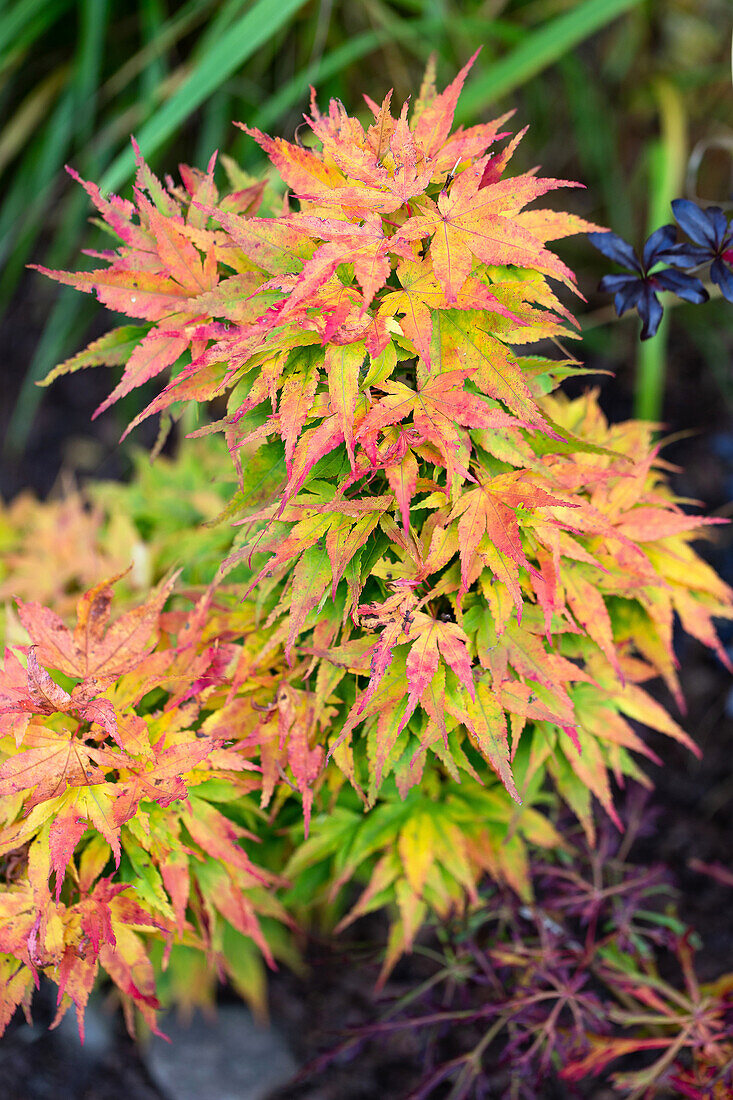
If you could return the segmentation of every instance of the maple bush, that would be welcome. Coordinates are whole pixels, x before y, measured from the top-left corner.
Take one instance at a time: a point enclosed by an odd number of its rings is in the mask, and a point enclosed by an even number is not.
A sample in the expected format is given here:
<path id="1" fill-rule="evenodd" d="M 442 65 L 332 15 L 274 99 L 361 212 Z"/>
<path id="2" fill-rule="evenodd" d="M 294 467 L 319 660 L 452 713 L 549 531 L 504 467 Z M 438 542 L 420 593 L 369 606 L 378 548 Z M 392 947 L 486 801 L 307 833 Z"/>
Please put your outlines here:
<path id="1" fill-rule="evenodd" d="M 334 101 L 325 115 L 312 100 L 309 144 L 293 144 L 252 131 L 288 190 L 227 165 L 231 189 L 220 195 L 213 172 L 181 167 L 182 185 L 157 180 L 139 155 L 134 202 L 84 187 L 117 244 L 93 272 L 46 272 L 131 318 L 52 371 L 52 377 L 96 365 L 123 366 L 122 377 L 97 413 L 166 371 L 171 377 L 128 428 L 157 413 L 167 424 L 204 410 L 194 438 L 222 432 L 232 467 L 212 466 L 221 524 L 195 533 L 206 510 L 169 524 L 163 566 L 188 553 L 186 584 L 167 576 L 144 601 L 107 626 L 113 581 L 100 578 L 80 596 L 73 630 L 55 608 L 21 597 L 17 613 L 28 642 L 8 651 L 0 684 L 0 854 L 6 875 L 0 898 L 4 1023 L 42 972 L 58 983 L 61 1013 L 73 1002 L 81 1014 L 100 967 L 118 987 L 132 1024 L 132 1005 L 155 1027 L 156 975 L 171 964 L 173 994 L 183 999 L 192 966 L 205 1000 L 221 972 L 255 1003 L 262 1005 L 262 961 L 289 954 L 292 923 L 340 926 L 386 904 L 394 916 L 382 981 L 431 911 L 444 915 L 479 902 L 478 883 L 486 874 L 531 901 L 530 851 L 563 844 L 547 812 L 560 797 L 594 840 L 593 797 L 619 827 L 611 783 L 645 778 L 636 757 L 657 759 L 636 728 L 640 722 L 698 750 L 682 728 L 643 686 L 659 675 L 682 706 L 672 641 L 674 618 L 727 663 L 712 618 L 731 614 L 731 592 L 691 547 L 712 520 L 685 513 L 667 485 L 650 423 L 607 424 L 593 390 L 571 401 L 559 388 L 564 379 L 587 372 L 559 343 L 576 334 L 576 323 L 547 280 L 577 294 L 574 277 L 547 242 L 599 228 L 573 215 L 527 205 L 567 182 L 506 173 L 521 133 L 500 147 L 507 117 L 451 133 L 453 112 L 469 66 L 441 94 L 428 73 L 417 100 L 393 118 L 388 94 L 367 129 Z M 51 588 L 52 602 L 83 586 L 78 578 Z M 563 357 L 548 358 L 532 347 L 552 341 Z M 207 570 L 218 547 L 221 564 L 215 579 Z"/>

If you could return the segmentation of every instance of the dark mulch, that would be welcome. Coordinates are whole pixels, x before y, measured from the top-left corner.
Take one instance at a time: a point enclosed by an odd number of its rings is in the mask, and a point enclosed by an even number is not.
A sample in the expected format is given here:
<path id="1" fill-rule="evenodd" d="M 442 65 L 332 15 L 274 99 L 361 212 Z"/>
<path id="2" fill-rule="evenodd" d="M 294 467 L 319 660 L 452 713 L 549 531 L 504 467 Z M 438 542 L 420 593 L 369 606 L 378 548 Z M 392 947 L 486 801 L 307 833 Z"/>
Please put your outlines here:
<path id="1" fill-rule="evenodd" d="M 34 997 L 33 1008 L 34 1027 L 28 1028 L 19 1013 L 0 1042 L 0 1095 L 8 1100 L 168 1100 L 152 1080 L 136 1046 L 125 1030 L 121 1015 L 96 1004 L 88 1015 L 86 1040 L 82 1048 L 77 1033 L 73 1013 L 67 1013 L 58 1030 L 49 1030 L 55 1011 L 55 989 L 45 983 Z"/>

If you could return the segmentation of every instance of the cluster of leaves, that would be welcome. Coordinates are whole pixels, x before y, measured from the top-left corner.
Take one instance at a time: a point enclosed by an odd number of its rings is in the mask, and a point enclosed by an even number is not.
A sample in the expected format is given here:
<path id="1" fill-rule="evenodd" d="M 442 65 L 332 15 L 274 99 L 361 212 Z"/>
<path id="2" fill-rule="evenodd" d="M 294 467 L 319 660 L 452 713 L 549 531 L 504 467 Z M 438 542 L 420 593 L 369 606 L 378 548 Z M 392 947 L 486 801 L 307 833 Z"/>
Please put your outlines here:
<path id="1" fill-rule="evenodd" d="M 261 816 L 250 793 L 263 787 L 244 713 L 256 721 L 273 688 L 267 677 L 245 678 L 252 645 L 231 643 L 226 637 L 248 630 L 242 610 L 234 609 L 234 632 L 225 608 L 207 591 L 190 610 L 162 611 L 175 578 L 169 578 L 142 604 L 109 623 L 112 588 L 104 581 L 80 597 L 74 630 L 39 603 L 18 601 L 18 613 L 32 644 L 7 650 L 0 682 L 0 744 L 4 761 L 0 769 L 0 846 L 4 883 L 0 899 L 3 982 L 0 1022 L 4 1027 L 17 1004 L 26 1004 L 41 971 L 59 984 L 59 1014 L 74 1003 L 83 1034 L 83 1010 L 100 966 L 119 988 L 131 1026 L 133 1004 L 155 1028 L 155 981 L 144 937 L 164 938 L 168 956 L 175 942 L 206 955 L 210 968 L 225 974 L 242 993 L 262 1008 L 262 980 L 253 946 L 272 964 L 274 952 L 259 920 L 263 915 L 275 945 L 284 938 L 271 925 L 289 922 L 272 889 L 278 878 L 253 861 L 241 839 L 258 840 L 249 827 Z M 295 735 L 281 757 L 295 761 L 300 744 Z M 228 817 L 221 808 L 237 801 Z"/>
<path id="2" fill-rule="evenodd" d="M 630 274 L 609 274 L 600 281 L 599 290 L 613 294 L 616 313 L 620 316 L 630 309 L 635 309 L 642 321 L 641 340 L 655 336 L 663 315 L 663 308 L 658 297 L 658 291 L 670 291 L 682 299 L 698 304 L 708 300 L 709 295 L 700 279 L 688 272 L 709 265 L 709 278 L 719 289 L 723 297 L 733 304 L 733 227 L 720 207 L 712 206 L 704 208 L 689 200 L 677 199 L 672 202 L 672 210 L 679 225 L 689 238 L 689 242 L 678 242 L 675 225 L 666 225 L 652 233 L 646 242 L 641 257 L 620 237 L 610 232 L 589 234 L 589 238 L 598 250 Z M 660 270 L 659 265 L 664 263 L 671 265 Z"/>
<path id="3" fill-rule="evenodd" d="M 641 685 L 660 674 L 681 704 L 672 640 L 673 617 L 726 661 L 711 619 L 731 613 L 731 593 L 689 545 L 711 521 L 686 514 L 667 488 L 649 424 L 608 425 L 592 392 L 572 401 L 556 390 L 564 377 L 585 372 L 572 357 L 549 359 L 528 345 L 573 334 L 573 318 L 547 282 L 550 277 L 575 290 L 573 275 L 546 242 L 594 227 L 573 215 L 525 207 L 563 182 L 505 173 L 520 135 L 496 150 L 505 119 L 450 133 L 467 66 L 440 95 L 429 72 L 416 103 L 392 117 L 389 94 L 366 129 L 334 102 L 325 116 L 311 103 L 312 145 L 294 145 L 251 130 L 290 190 L 285 197 L 244 176 L 235 192 L 220 197 L 213 173 L 181 168 L 183 186 L 160 182 L 139 157 L 134 203 L 83 185 L 119 245 L 94 272 L 50 272 L 138 322 L 115 328 L 52 374 L 103 364 L 123 367 L 122 379 L 98 411 L 166 371 L 171 378 L 130 427 L 156 412 L 177 420 L 192 403 L 216 402 L 224 415 L 193 434 L 222 431 L 240 484 L 220 516 L 238 526 L 235 550 L 225 538 L 221 556 L 242 606 L 231 607 L 223 587 L 198 595 L 193 612 L 161 613 L 166 585 L 147 601 L 129 665 L 83 665 L 52 637 L 91 637 L 105 650 L 106 584 L 83 596 L 75 634 L 38 605 L 18 604 L 30 641 L 26 670 L 12 653 L 6 660 L 0 803 L 9 823 L 0 841 L 13 864 L 2 904 L 25 915 L 4 944 L 14 991 L 7 1004 L 22 1000 L 35 968 L 47 967 L 80 1006 L 98 962 L 118 981 L 117 947 L 89 937 L 76 917 L 92 886 L 80 869 L 87 841 L 111 856 L 152 910 L 147 933 L 174 937 L 235 969 L 240 949 L 228 953 L 222 923 L 268 948 L 254 914 L 349 920 L 385 903 L 396 913 L 384 975 L 412 942 L 427 913 L 462 909 L 486 871 L 531 903 L 530 848 L 560 843 L 542 812 L 548 778 L 594 839 L 593 796 L 618 825 L 611 782 L 643 777 L 632 753 L 655 758 L 631 723 L 642 722 L 694 748 L 686 734 Z M 243 830 L 271 839 L 259 871 L 237 841 Z M 188 870 L 185 889 L 167 868 L 175 851 Z M 345 886 L 354 878 L 366 885 L 348 913 Z M 58 820 L 76 822 L 60 847 Z M 240 891 L 253 902 L 223 913 Z M 56 875 L 56 903 L 49 903 L 48 873 Z M 72 680 L 48 683 L 44 667 Z M 127 837 L 144 855 L 125 857 Z M 149 1007 L 122 981 L 122 993 Z M 270 889 L 286 877 L 278 903 Z"/>
<path id="4" fill-rule="evenodd" d="M 359 1053 L 373 1043 L 388 1044 L 406 1030 L 420 1041 L 414 1058 L 421 1078 L 409 1095 L 416 1100 L 447 1094 L 454 1100 L 502 1095 L 509 1100 L 534 1100 L 550 1080 L 567 1096 L 601 1073 L 616 1095 L 635 1100 L 671 1095 L 698 1100 L 723 1100 L 733 1089 L 733 974 L 701 985 L 694 970 L 695 937 L 678 920 L 664 869 L 635 867 L 619 849 L 619 834 L 604 826 L 597 846 L 591 848 L 570 829 L 562 829 L 566 842 L 555 860 L 531 865 L 536 898 L 530 906 L 507 890 L 482 890 L 482 906 L 464 919 L 437 925 L 430 947 L 426 942 L 416 949 L 425 958 L 423 979 L 399 997 L 383 995 L 378 1021 L 355 1027 L 299 1075 L 300 1080 L 348 1055 L 357 1073 Z"/>

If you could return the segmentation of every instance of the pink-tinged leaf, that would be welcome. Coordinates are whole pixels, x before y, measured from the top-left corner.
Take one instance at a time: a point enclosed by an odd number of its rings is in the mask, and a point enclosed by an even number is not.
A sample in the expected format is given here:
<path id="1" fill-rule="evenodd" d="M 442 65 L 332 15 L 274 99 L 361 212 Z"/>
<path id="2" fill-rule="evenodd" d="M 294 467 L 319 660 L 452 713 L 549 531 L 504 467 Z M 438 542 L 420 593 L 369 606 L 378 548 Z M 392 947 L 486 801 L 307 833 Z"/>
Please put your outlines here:
<path id="1" fill-rule="evenodd" d="M 464 631 L 457 624 L 449 622 L 438 622 L 437 627 L 437 640 L 440 653 L 447 665 L 452 669 L 471 697 L 475 699 L 475 690 L 471 662 L 466 646 L 468 639 Z"/>
<path id="2" fill-rule="evenodd" d="M 109 200 L 104 199 L 96 183 L 84 181 L 76 171 L 67 165 L 66 170 L 71 177 L 82 186 L 108 225 L 124 244 L 133 249 L 152 253 L 154 246 L 151 234 L 142 226 L 134 223 L 132 219 L 137 213 L 134 204 L 115 195 L 110 195 Z"/>
<path id="3" fill-rule="evenodd" d="M 572 235 L 596 232 L 604 232 L 606 228 L 588 221 L 574 214 L 545 209 L 539 210 L 532 209 L 515 215 L 515 219 L 518 225 L 529 232 L 544 244 L 548 241 L 564 238 Z"/>
<path id="4" fill-rule="evenodd" d="M 409 632 L 410 638 L 414 637 L 406 661 L 407 684 L 409 689 L 409 702 L 414 705 L 431 682 L 438 667 L 439 660 L 437 630 L 438 622 L 430 616 L 419 612 L 410 624 Z"/>
<path id="5" fill-rule="evenodd" d="M 354 467 L 354 419 L 359 386 L 359 373 L 366 356 L 365 346 L 361 342 L 343 345 L 329 345 L 326 350 L 325 367 L 328 376 L 329 392 L 332 410 L 341 428 L 353 470 Z"/>
<path id="6" fill-rule="evenodd" d="M 583 752 L 582 751 L 578 735 L 577 727 L 575 726 L 566 725 L 561 727 L 563 731 L 570 739 L 579 755 Z"/>
<path id="7" fill-rule="evenodd" d="M 321 745 L 316 744 L 311 747 L 310 737 L 313 727 L 313 713 L 307 706 L 297 705 L 297 694 L 283 684 L 278 693 L 279 725 L 279 737 L 281 750 L 284 742 L 287 752 L 287 759 L 303 800 L 304 826 L 306 838 L 308 836 L 313 795 L 312 786 L 320 774 L 323 764 L 324 751 Z"/>
<path id="8" fill-rule="evenodd" d="M 413 453 L 410 449 L 405 449 L 405 453 L 399 462 L 386 467 L 385 471 L 390 487 L 393 491 L 399 507 L 404 531 L 407 536 L 409 532 L 410 520 L 410 505 L 412 498 L 416 491 L 419 469 Z"/>
<path id="9" fill-rule="evenodd" d="M 428 157 L 435 156 L 446 141 L 450 133 L 457 103 L 466 78 L 480 51 L 479 47 L 453 80 L 442 93 L 435 95 L 428 104 L 420 112 L 414 124 L 415 137 Z"/>
<path id="10" fill-rule="evenodd" d="M 131 144 L 135 155 L 136 167 L 135 185 L 138 199 L 145 198 L 140 193 L 147 192 L 159 212 L 174 218 L 180 215 L 179 203 L 164 187 L 159 179 L 145 161 L 138 143 L 134 136 L 131 136 Z"/>
<path id="11" fill-rule="evenodd" d="M 392 662 L 394 647 L 402 642 L 407 641 L 416 601 L 414 595 L 408 591 L 402 591 L 387 599 L 383 604 L 361 605 L 358 610 L 363 626 L 373 629 L 380 625 L 384 627 L 377 641 L 370 652 L 370 681 L 364 694 L 355 702 L 355 713 L 362 715 Z"/>
<path id="12" fill-rule="evenodd" d="M 470 582 L 470 571 L 474 555 L 485 534 L 496 550 L 519 565 L 530 569 L 521 541 L 517 519 L 514 510 L 505 505 L 499 495 L 494 494 L 483 485 L 463 493 L 451 514 L 451 518 L 459 517 L 458 528 L 461 566 L 462 590 L 466 591 Z"/>
<path id="13" fill-rule="evenodd" d="M 306 621 L 307 615 L 318 606 L 325 594 L 331 581 L 331 569 L 327 551 L 318 544 L 305 551 L 295 566 L 292 587 L 290 591 L 289 631 L 285 649 L 286 657 L 289 661 L 293 646 Z"/>
<path id="14" fill-rule="evenodd" d="M 674 586 L 673 599 L 675 609 L 679 615 L 683 629 L 715 652 L 721 662 L 729 671 L 733 672 L 733 664 L 728 654 L 721 643 L 712 620 L 711 614 L 705 607 L 679 586 Z"/>
<path id="15" fill-rule="evenodd" d="M 308 417 L 311 413 L 314 397 L 318 386 L 319 376 L 317 368 L 311 365 L 302 372 L 295 372 L 286 379 L 281 392 L 279 411 L 280 434 L 285 446 L 285 456 L 288 479 L 292 474 L 292 462 L 295 449 Z"/>
<path id="16" fill-rule="evenodd" d="M 172 366 L 188 347 L 188 338 L 159 333 L 154 330 L 147 335 L 135 349 L 126 364 L 121 381 L 93 413 L 94 419 L 125 395 L 155 377 L 168 367 Z"/>
<path id="17" fill-rule="evenodd" d="M 614 642 L 610 617 L 602 595 L 598 588 L 575 571 L 567 570 L 563 574 L 562 578 L 569 606 L 577 621 L 599 647 L 615 671 L 622 685 L 625 681 L 619 662 Z"/>
<path id="18" fill-rule="evenodd" d="M 31 748 L 7 758 L 0 767 L 0 797 L 6 797 L 17 793 L 34 791 L 32 801 L 39 803 L 64 793 L 68 785 L 84 785 L 91 781 L 98 781 L 103 778 L 103 773 L 99 771 L 81 745 L 74 746 L 68 737 L 52 740 L 49 736 L 49 742 L 41 747 Z"/>
<path id="19" fill-rule="evenodd" d="M 524 176 L 481 187 L 485 162 L 479 161 L 455 177 L 448 191 L 441 192 L 435 204 L 427 197 L 422 204 L 423 214 L 410 218 L 397 232 L 399 240 L 413 240 L 431 237 L 430 254 L 434 271 L 445 292 L 447 302 L 455 302 L 476 261 L 493 266 L 510 264 L 539 271 L 560 280 L 573 289 L 575 281 L 572 271 L 543 246 L 532 234 L 518 225 L 512 216 L 533 199 L 556 187 L 577 186 L 564 181 Z"/>
<path id="20" fill-rule="evenodd" d="M 576 727 L 572 745 L 568 746 L 564 739 L 560 739 L 560 746 L 575 775 L 594 794 L 618 829 L 623 833 L 623 826 L 614 806 L 605 761 L 597 740 L 581 729 Z"/>
<path id="21" fill-rule="evenodd" d="M 182 937 L 184 933 L 190 888 L 189 857 L 182 849 L 172 849 L 160 863 L 160 872 L 166 890 L 171 900 L 176 918 L 178 934 Z"/>
<path id="22" fill-rule="evenodd" d="M 559 654 L 546 649 L 541 638 L 515 623 L 509 623 L 505 632 L 502 636 L 501 643 L 506 650 L 506 659 L 519 674 L 557 691 L 563 691 L 562 684 L 569 682 L 591 682 L 591 678 L 585 670 Z"/>
<path id="23" fill-rule="evenodd" d="M 300 272 L 308 251 L 284 219 L 243 217 L 216 207 L 202 205 L 198 208 L 217 222 L 226 230 L 229 240 L 222 248 L 225 262 L 239 271 L 236 253 L 240 251 L 253 264 L 270 274 L 282 274 Z M 249 272 L 244 272 L 250 278 Z"/>
<path id="24" fill-rule="evenodd" d="M 529 424 L 549 434 L 553 435 L 538 407 L 515 355 L 500 340 L 477 324 L 477 314 L 452 310 L 436 315 L 435 321 L 440 327 L 440 340 L 444 355 L 448 349 L 458 349 L 464 366 L 472 371 L 471 378 L 479 389 L 488 396 L 501 402 L 525 424 Z"/>
<path id="25" fill-rule="evenodd" d="M 622 690 L 615 692 L 614 699 L 620 710 L 629 717 L 671 737 L 687 747 L 700 759 L 702 753 L 698 746 L 672 718 L 662 706 L 655 701 L 638 685 L 627 682 Z"/>
<path id="26" fill-rule="evenodd" d="M 79 706 L 79 716 L 85 721 L 96 724 L 104 730 L 107 736 L 112 738 L 122 749 L 126 749 L 120 738 L 116 713 L 113 705 L 108 699 L 92 699 Z"/>
<path id="27" fill-rule="evenodd" d="M 35 646 L 28 649 L 28 668 L 27 672 L 28 692 L 31 700 L 38 708 L 40 713 L 66 712 L 70 707 L 72 700 L 70 694 L 54 682 L 46 670 L 39 666 L 35 652 Z"/>
<path id="28" fill-rule="evenodd" d="M 149 213 L 150 228 L 155 238 L 156 248 L 169 276 L 193 297 L 212 288 L 212 279 L 207 277 L 199 253 L 187 237 L 185 231 L 169 216 L 164 216 L 152 208 Z"/>
<path id="29" fill-rule="evenodd" d="M 52 868 L 56 876 L 56 901 L 59 901 L 66 869 L 78 842 L 88 827 L 87 822 L 79 818 L 74 808 L 54 818 L 50 825 L 49 842 Z"/>
<path id="30" fill-rule="evenodd" d="M 182 814 L 182 821 L 193 840 L 210 856 L 220 863 L 252 876 L 254 881 L 265 881 L 266 873 L 260 873 L 239 843 L 240 838 L 251 835 L 244 829 L 232 822 L 209 804 L 198 799 L 191 799 L 192 809 Z"/>
<path id="31" fill-rule="evenodd" d="M 159 615 L 175 581 L 175 575 L 158 585 L 144 604 L 125 613 L 105 630 L 111 596 L 109 585 L 115 580 L 102 582 L 80 599 L 77 610 L 78 622 L 74 632 L 68 629 L 58 615 L 38 603 L 17 601 L 19 617 L 38 649 L 38 656 L 45 665 L 79 679 L 115 679 L 134 668 L 154 647 L 157 640 Z"/>
<path id="32" fill-rule="evenodd" d="M 349 564 L 353 561 L 357 552 L 365 543 L 379 521 L 379 512 L 375 509 L 373 513 L 360 516 L 355 522 L 349 517 L 340 517 L 331 524 L 326 536 L 326 546 L 331 565 L 332 577 L 332 598 L 335 599 L 337 586 Z"/>
<path id="33" fill-rule="evenodd" d="M 281 177 L 296 195 L 309 195 L 314 192 L 326 191 L 331 188 L 337 187 L 344 182 L 344 177 L 338 169 L 327 165 L 315 153 L 300 146 L 293 145 L 282 139 L 273 139 L 256 129 L 237 123 L 244 132 L 255 139 L 277 169 Z"/>
<path id="34" fill-rule="evenodd" d="M 506 715 L 500 699 L 484 680 L 478 680 L 473 698 L 467 691 L 460 695 L 446 694 L 446 705 L 450 714 L 465 725 L 475 746 L 494 770 L 513 799 L 521 805 L 521 800 L 516 789 L 512 773 L 507 735 Z"/>
<path id="35" fill-rule="evenodd" d="M 212 400 L 223 393 L 229 384 L 226 365 L 219 362 L 209 362 L 204 364 L 198 363 L 185 368 L 129 423 L 121 438 L 123 440 L 146 419 L 155 414 L 165 411 L 176 402 L 193 401 L 202 402 Z"/>
<path id="36" fill-rule="evenodd" d="M 702 517 L 684 514 L 666 509 L 643 506 L 633 509 L 623 514 L 617 526 L 617 530 L 626 537 L 637 542 L 653 541 L 696 529 L 702 529 L 704 526 L 731 522 L 727 519 L 716 517 Z"/>
<path id="37" fill-rule="evenodd" d="M 142 320 L 158 321 L 182 310 L 189 297 L 188 293 L 174 281 L 160 274 L 147 271 L 133 271 L 111 268 L 88 272 L 70 273 L 48 269 L 40 265 L 30 265 L 36 270 L 61 283 L 88 293 L 96 291 L 98 299 L 111 310 Z"/>
<path id="38" fill-rule="evenodd" d="M 309 429 L 302 433 L 294 452 L 290 474 L 284 495 L 284 499 L 292 499 L 302 488 L 310 471 L 320 459 L 340 445 L 344 440 L 343 427 L 336 416 L 329 416 L 316 427 Z"/>
<path id="39" fill-rule="evenodd" d="M 275 965 L 271 949 L 261 930 L 254 906 L 235 882 L 222 875 L 212 896 L 213 904 L 226 920 L 243 935 L 253 940 L 259 948 L 269 966 Z"/>

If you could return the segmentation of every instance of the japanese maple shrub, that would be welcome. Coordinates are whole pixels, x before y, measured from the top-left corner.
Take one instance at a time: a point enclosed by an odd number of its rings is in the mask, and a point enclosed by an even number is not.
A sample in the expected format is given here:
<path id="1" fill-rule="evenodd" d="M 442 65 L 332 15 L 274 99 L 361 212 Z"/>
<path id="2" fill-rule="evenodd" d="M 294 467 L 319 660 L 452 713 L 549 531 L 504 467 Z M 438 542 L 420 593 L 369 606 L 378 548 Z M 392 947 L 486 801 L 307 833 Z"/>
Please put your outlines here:
<path id="1" fill-rule="evenodd" d="M 371 908 L 396 902 L 385 974 L 411 942 L 429 910 L 444 913 L 477 898 L 476 883 L 485 872 L 530 897 L 527 844 L 551 847 L 560 839 L 541 808 L 550 800 L 547 776 L 593 838 L 592 796 L 616 822 L 610 779 L 642 775 L 632 753 L 653 756 L 630 719 L 695 745 L 641 684 L 660 674 L 681 703 L 672 640 L 673 616 L 724 659 L 711 616 L 730 613 L 731 594 L 689 545 L 707 521 L 684 513 L 665 484 L 649 424 L 607 425 L 592 392 L 570 401 L 557 386 L 582 369 L 575 359 L 527 353 L 533 343 L 573 336 L 575 321 L 547 280 L 576 292 L 574 276 L 546 244 L 595 227 L 575 215 L 527 206 L 566 182 L 506 172 L 521 134 L 502 145 L 505 118 L 450 133 L 467 66 L 440 95 L 429 73 L 415 102 L 392 117 L 388 94 L 366 129 L 334 101 L 325 116 L 312 101 L 309 144 L 293 144 L 250 130 L 287 186 L 286 195 L 227 164 L 232 189 L 220 195 L 212 161 L 205 173 L 182 166 L 182 186 L 158 181 L 140 157 L 133 202 L 82 184 L 118 243 L 91 273 L 46 272 L 130 318 L 53 373 L 102 364 L 124 367 L 121 380 L 97 412 L 167 371 L 171 378 L 130 426 L 157 412 L 174 420 L 192 403 L 227 402 L 223 417 L 194 434 L 223 431 L 240 484 L 220 518 L 238 527 L 218 584 L 174 596 L 174 610 L 163 608 L 172 580 L 108 627 L 111 587 L 103 580 L 80 598 L 76 628 L 36 602 L 18 604 L 30 644 L 8 654 L 1 682 L 0 854 L 5 872 L 0 907 L 4 1021 L 43 971 L 59 984 L 60 1013 L 73 1001 L 81 1015 L 99 967 L 154 1024 L 156 960 L 203 958 L 213 981 L 223 971 L 252 999 L 262 996 L 257 958 L 287 951 L 286 928 L 293 918 L 348 921 Z M 367 888 L 347 914 L 343 887 L 356 876 Z"/>

